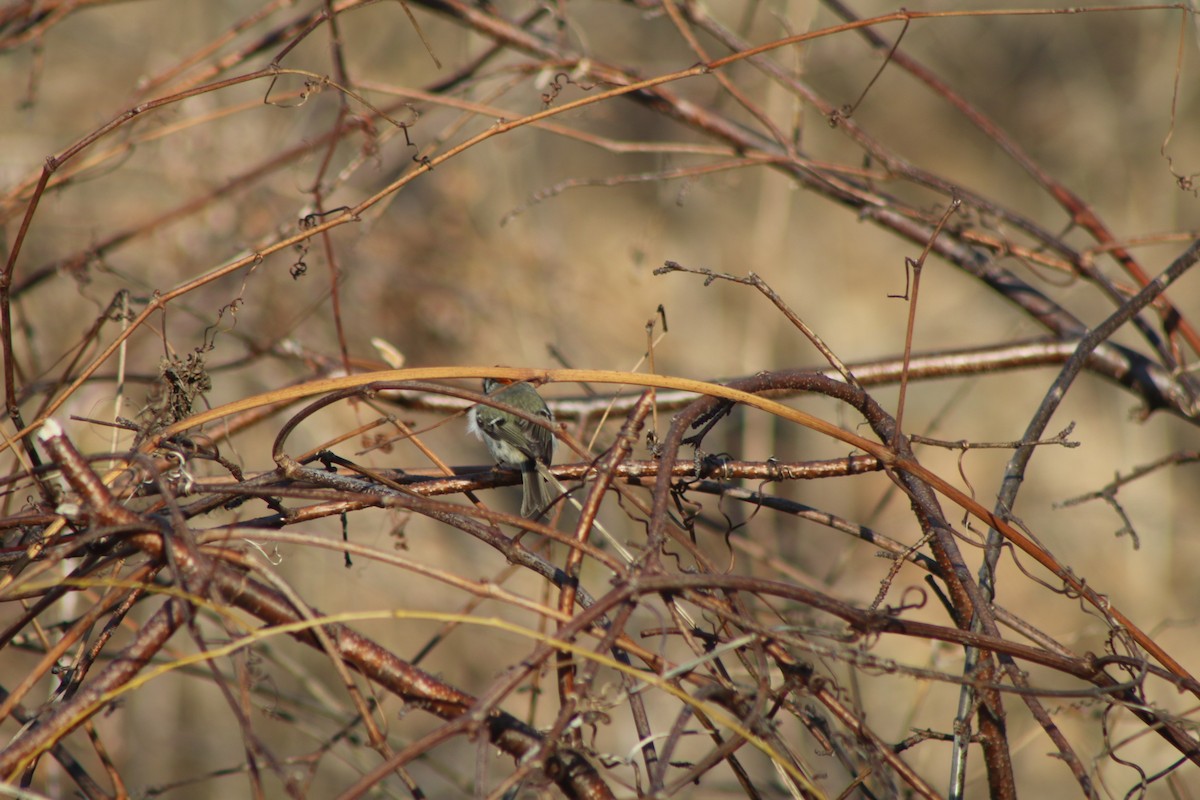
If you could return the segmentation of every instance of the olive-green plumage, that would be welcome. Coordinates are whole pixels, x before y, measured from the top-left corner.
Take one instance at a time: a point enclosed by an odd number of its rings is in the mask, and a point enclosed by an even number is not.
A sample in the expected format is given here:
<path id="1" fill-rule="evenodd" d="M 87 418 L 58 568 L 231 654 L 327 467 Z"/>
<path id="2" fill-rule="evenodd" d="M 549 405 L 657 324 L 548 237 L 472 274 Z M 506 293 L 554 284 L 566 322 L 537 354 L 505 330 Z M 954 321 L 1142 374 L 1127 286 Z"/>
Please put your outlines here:
<path id="1" fill-rule="evenodd" d="M 522 473 L 523 496 L 521 515 L 535 519 L 546 510 L 551 500 L 549 488 L 537 470 L 537 461 L 548 467 L 552 460 L 555 441 L 551 430 L 501 408 L 481 404 L 474 407 L 469 413 L 468 430 L 483 441 L 498 464 L 507 467 L 520 469 Z M 553 415 L 542 398 L 530 384 L 524 382 L 507 384 L 489 378 L 484 380 L 484 392 L 498 402 L 553 422 Z"/>

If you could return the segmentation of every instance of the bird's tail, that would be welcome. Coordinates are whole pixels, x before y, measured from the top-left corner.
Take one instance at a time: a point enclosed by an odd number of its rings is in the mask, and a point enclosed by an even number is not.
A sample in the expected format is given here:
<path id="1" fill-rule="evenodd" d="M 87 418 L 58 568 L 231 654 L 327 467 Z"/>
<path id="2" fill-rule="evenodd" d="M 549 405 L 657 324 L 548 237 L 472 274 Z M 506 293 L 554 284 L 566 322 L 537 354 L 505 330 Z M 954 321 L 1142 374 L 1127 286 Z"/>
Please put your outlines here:
<path id="1" fill-rule="evenodd" d="M 538 471 L 536 461 L 528 460 L 522 466 L 522 474 L 523 496 L 521 510 L 522 516 L 532 519 L 540 518 L 548 508 L 552 499 L 550 488 Z"/>

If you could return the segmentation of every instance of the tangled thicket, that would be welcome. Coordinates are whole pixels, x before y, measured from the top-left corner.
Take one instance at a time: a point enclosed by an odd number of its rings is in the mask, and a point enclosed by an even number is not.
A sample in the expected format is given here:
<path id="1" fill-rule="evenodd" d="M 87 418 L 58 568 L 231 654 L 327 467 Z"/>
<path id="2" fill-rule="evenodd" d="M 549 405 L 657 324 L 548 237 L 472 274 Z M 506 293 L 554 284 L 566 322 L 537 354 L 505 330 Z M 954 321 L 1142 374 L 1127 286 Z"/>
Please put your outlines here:
<path id="1" fill-rule="evenodd" d="M 0 588 L 0 776 L 34 796 L 757 797 L 1134 796 L 1198 785 L 1195 546 L 1179 535 L 1197 515 L 1191 442 L 1200 416 L 1195 298 L 1175 286 L 1200 257 L 1194 218 L 1195 21 L 1189 9 L 905 11 L 862 19 L 843 3 L 635 3 L 269 2 L 238 17 L 223 5 L 45 1 L 0 7 L 6 125 L 0 330 L 7 416 Z M 534 382 L 553 408 L 558 499 L 541 521 L 507 513 L 520 475 L 482 465 L 462 430 L 483 376 Z"/>

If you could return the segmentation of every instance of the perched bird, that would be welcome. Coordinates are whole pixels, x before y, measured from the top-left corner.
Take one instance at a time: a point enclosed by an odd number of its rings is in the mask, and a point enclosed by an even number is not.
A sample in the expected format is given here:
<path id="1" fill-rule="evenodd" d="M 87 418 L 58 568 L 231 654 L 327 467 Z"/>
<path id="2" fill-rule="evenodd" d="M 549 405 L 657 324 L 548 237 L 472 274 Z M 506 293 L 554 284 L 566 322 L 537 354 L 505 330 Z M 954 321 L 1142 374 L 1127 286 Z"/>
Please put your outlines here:
<path id="1" fill-rule="evenodd" d="M 552 460 L 555 441 L 552 432 L 547 428 L 500 408 L 479 404 L 472 408 L 468 416 L 468 431 L 484 442 L 497 464 L 510 468 L 519 468 L 522 473 L 523 497 L 520 514 L 528 518 L 539 518 L 552 500 L 548 488 L 538 470 L 538 463 L 548 467 Z M 484 378 L 483 392 L 496 401 L 552 422 L 553 415 L 543 399 L 530 383 Z"/>

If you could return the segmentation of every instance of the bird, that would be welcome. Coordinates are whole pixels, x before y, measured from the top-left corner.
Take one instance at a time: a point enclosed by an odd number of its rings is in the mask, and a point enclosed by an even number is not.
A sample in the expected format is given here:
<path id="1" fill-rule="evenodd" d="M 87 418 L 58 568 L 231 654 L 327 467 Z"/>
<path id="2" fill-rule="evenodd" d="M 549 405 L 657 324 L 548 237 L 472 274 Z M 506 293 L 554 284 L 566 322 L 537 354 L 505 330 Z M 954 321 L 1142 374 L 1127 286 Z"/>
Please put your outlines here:
<path id="1" fill-rule="evenodd" d="M 536 520 L 547 510 L 551 499 L 549 488 L 539 473 L 538 464 L 550 466 L 556 441 L 550 429 L 503 409 L 479 403 L 471 409 L 468 415 L 468 431 L 486 444 L 491 455 L 498 465 L 509 468 L 520 468 L 522 475 L 523 497 L 521 507 L 522 516 Z M 548 406 L 531 384 L 491 378 L 484 378 L 483 392 L 497 402 L 553 423 L 554 417 Z"/>

